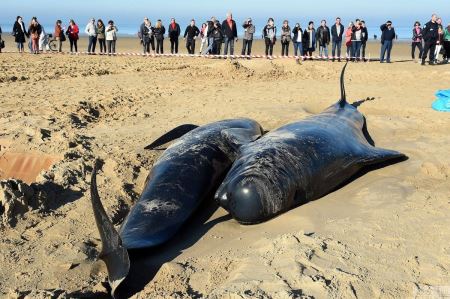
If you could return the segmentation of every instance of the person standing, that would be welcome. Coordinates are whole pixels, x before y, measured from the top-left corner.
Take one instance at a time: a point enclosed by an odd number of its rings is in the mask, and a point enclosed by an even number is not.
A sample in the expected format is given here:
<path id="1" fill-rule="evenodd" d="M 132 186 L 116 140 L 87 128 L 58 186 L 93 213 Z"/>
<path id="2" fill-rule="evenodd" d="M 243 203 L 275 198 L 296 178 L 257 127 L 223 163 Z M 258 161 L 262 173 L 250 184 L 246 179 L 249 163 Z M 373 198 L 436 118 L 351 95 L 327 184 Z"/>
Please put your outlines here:
<path id="1" fill-rule="evenodd" d="M 263 29 L 263 37 L 265 41 L 265 54 L 267 58 L 271 59 L 273 55 L 273 48 L 275 44 L 276 40 L 276 27 L 274 24 L 274 20 L 273 18 L 269 18 L 267 24 Z"/>
<path id="2" fill-rule="evenodd" d="M 77 25 L 73 19 L 72 18 L 69 22 L 69 24 L 68 28 L 66 32 L 66 35 L 68 35 L 70 43 L 70 52 L 74 53 L 73 52 L 74 48 L 76 53 L 77 51 L 78 53 L 77 42 L 79 38 L 79 29 Z"/>
<path id="3" fill-rule="evenodd" d="M 434 65 L 434 55 L 437 42 L 439 36 L 438 33 L 438 25 L 436 21 L 437 19 L 437 15 L 433 14 L 430 21 L 426 23 L 422 33 L 425 44 L 424 49 L 422 55 L 422 61 L 421 65 L 425 65 L 425 61 L 428 54 L 428 52 L 430 52 L 429 57 L 429 63 L 430 65 Z"/>
<path id="4" fill-rule="evenodd" d="M 303 51 L 303 31 L 299 23 L 297 23 L 292 31 L 293 35 L 294 54 L 296 57 L 305 55 L 304 54 Z"/>
<path id="5" fill-rule="evenodd" d="M 180 27 L 179 25 L 174 18 L 172 18 L 169 26 L 168 33 L 169 38 L 171 46 L 171 54 L 178 54 L 179 41 L 179 37 L 181 33 Z"/>
<path id="6" fill-rule="evenodd" d="M 219 21 L 217 20 L 216 20 L 213 26 L 212 35 L 213 41 L 212 54 L 219 55 L 220 55 L 221 50 L 221 46 L 223 39 L 223 35 L 222 28 Z"/>
<path id="7" fill-rule="evenodd" d="M 65 40 L 64 30 L 63 30 L 62 26 L 62 22 L 61 20 L 57 20 L 55 26 L 54 34 L 55 38 L 58 43 L 58 52 L 62 52 L 62 44 Z"/>
<path id="8" fill-rule="evenodd" d="M 202 27 L 200 30 L 200 34 L 201 42 L 199 54 L 200 56 L 203 52 L 203 50 L 207 48 L 208 42 L 207 34 L 208 28 L 208 24 L 203 22 Z"/>
<path id="9" fill-rule="evenodd" d="M 443 44 L 444 29 L 442 25 L 442 20 L 443 19 L 439 18 L 435 21 L 438 25 L 438 37 L 437 41 L 436 46 L 434 57 L 434 63 L 438 63 L 439 54 L 440 54 Z"/>
<path id="10" fill-rule="evenodd" d="M 143 47 L 143 54 L 150 54 L 151 37 L 153 29 L 152 29 L 150 20 L 146 17 L 145 16 L 143 24 L 141 24 L 139 33 Z M 154 51 L 154 46 L 153 49 Z"/>
<path id="11" fill-rule="evenodd" d="M 413 35 L 412 40 L 412 49 L 411 54 L 413 61 L 415 58 L 415 48 L 417 47 L 419 50 L 419 61 L 422 57 L 423 49 L 422 42 L 423 38 L 421 25 L 419 21 L 416 21 L 412 30 Z"/>
<path id="12" fill-rule="evenodd" d="M 326 20 L 322 20 L 321 22 L 321 26 L 317 29 L 316 38 L 318 42 L 319 46 L 319 55 L 320 57 L 328 59 L 328 46 L 330 42 L 331 38 L 330 30 L 327 26 L 326 24 Z"/>
<path id="13" fill-rule="evenodd" d="M 117 28 L 112 20 L 109 20 L 108 22 L 108 26 L 105 31 L 106 33 L 107 55 L 115 54 L 116 52 L 116 48 L 117 34 L 118 30 Z"/>
<path id="14" fill-rule="evenodd" d="M 365 60 L 366 62 L 366 49 L 368 38 L 368 30 L 367 28 L 364 20 L 361 21 L 362 33 L 362 37 L 361 52 L 361 56 L 364 62 Z"/>
<path id="15" fill-rule="evenodd" d="M 315 50 L 316 46 L 316 31 L 314 27 L 314 22 L 310 21 L 308 25 L 307 30 L 306 28 L 303 35 L 304 39 L 304 43 L 303 48 L 305 49 L 305 53 L 309 55 L 309 59 L 312 60 L 312 54 Z"/>
<path id="16" fill-rule="evenodd" d="M 104 24 L 102 20 L 100 18 L 97 22 L 97 27 L 96 25 L 97 31 L 97 40 L 99 44 L 101 54 L 105 54 L 106 52 L 106 29 Z"/>
<path id="17" fill-rule="evenodd" d="M 165 27 L 162 25 L 162 21 L 159 19 L 156 24 L 154 30 L 154 34 L 156 41 L 156 53 L 159 54 L 164 54 L 163 44 L 164 42 Z"/>
<path id="18" fill-rule="evenodd" d="M 392 26 L 392 21 L 388 21 L 380 26 L 380 30 L 382 31 L 381 40 L 382 47 L 381 48 L 380 59 L 380 63 L 384 63 L 385 57 L 386 54 L 386 61 L 387 63 L 391 63 L 391 56 L 390 58 L 392 48 L 393 46 L 393 40 L 395 39 L 396 35 L 395 30 Z"/>
<path id="19" fill-rule="evenodd" d="M 288 56 L 289 54 L 289 47 L 291 39 L 291 29 L 289 25 L 288 20 L 284 20 L 283 25 L 281 29 L 281 39 L 282 51 L 281 56 Z"/>
<path id="20" fill-rule="evenodd" d="M 186 46 L 188 53 L 192 55 L 195 54 L 195 43 L 196 39 L 200 33 L 200 31 L 196 25 L 195 26 L 195 21 L 196 20 L 192 19 L 190 25 L 187 26 L 184 34 L 184 38 L 186 41 Z"/>
<path id="21" fill-rule="evenodd" d="M 36 17 L 33 17 L 30 24 L 28 31 L 28 35 L 30 36 L 31 40 L 31 51 L 34 55 L 39 53 L 39 39 L 42 32 L 42 28 L 40 24 L 38 22 Z"/>
<path id="22" fill-rule="evenodd" d="M 249 17 L 243 24 L 244 31 L 243 44 L 241 55 L 244 55 L 251 56 L 252 46 L 254 35 L 256 31 L 255 25 L 254 27 L 251 17 L 250 19 Z"/>
<path id="23" fill-rule="evenodd" d="M 444 63 L 448 63 L 448 61 L 450 57 L 450 22 L 444 30 L 444 46 L 445 54 Z"/>
<path id="24" fill-rule="evenodd" d="M 95 51 L 97 40 L 97 29 L 94 18 L 92 18 L 85 28 L 85 32 L 88 36 L 89 40 L 88 44 L 88 48 L 87 52 L 90 54 L 91 53 L 95 53 Z"/>
<path id="25" fill-rule="evenodd" d="M 234 43 L 238 41 L 236 22 L 233 20 L 231 11 L 227 14 L 227 19 L 223 21 L 222 26 L 222 30 L 224 37 L 224 55 L 228 55 L 228 49 L 230 49 L 230 55 L 234 55 Z"/>
<path id="26" fill-rule="evenodd" d="M 1 37 L 2 33 L 2 29 L 0 25 L 0 54 L 2 51 L 3 46 L 4 48 L 4 42 Z"/>
<path id="27" fill-rule="evenodd" d="M 359 61 L 359 60 L 361 56 L 361 48 L 363 35 L 363 31 L 361 22 L 358 22 L 352 29 L 352 40 L 351 38 L 352 46 L 352 53 L 351 55 L 353 59 L 354 62 Z"/>
<path id="28" fill-rule="evenodd" d="M 333 62 L 335 59 L 337 54 L 338 61 L 340 62 L 341 58 L 341 54 L 342 40 L 344 33 L 344 27 L 341 23 L 341 21 L 340 17 L 337 17 L 336 20 L 335 24 L 333 25 L 331 29 L 332 41 L 332 50 Z"/>
<path id="29" fill-rule="evenodd" d="M 15 38 L 15 42 L 16 42 L 19 53 L 23 53 L 24 51 L 24 43 L 26 42 L 26 38 L 28 35 L 25 25 L 21 16 L 17 16 L 16 21 L 14 24 L 13 28 L 12 33 Z"/>
<path id="30" fill-rule="evenodd" d="M 211 54 L 215 51 L 213 51 L 214 43 L 213 31 L 215 30 L 216 19 L 215 17 L 211 17 L 210 21 L 207 22 L 207 28 L 206 33 L 207 31 L 208 48 L 206 49 L 205 54 Z"/>
<path id="31" fill-rule="evenodd" d="M 351 59 L 352 55 L 352 39 L 353 29 L 354 25 L 353 22 L 350 22 L 345 32 L 345 36 L 346 52 L 346 59 L 347 61 Z"/>

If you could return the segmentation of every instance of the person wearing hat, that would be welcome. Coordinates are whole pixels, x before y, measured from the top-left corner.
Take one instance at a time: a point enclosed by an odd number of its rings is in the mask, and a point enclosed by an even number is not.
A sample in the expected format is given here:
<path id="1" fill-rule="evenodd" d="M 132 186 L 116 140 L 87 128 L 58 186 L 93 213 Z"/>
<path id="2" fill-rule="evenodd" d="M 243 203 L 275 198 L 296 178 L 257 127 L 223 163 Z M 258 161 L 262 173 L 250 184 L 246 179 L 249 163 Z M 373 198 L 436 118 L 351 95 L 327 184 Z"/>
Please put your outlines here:
<path id="1" fill-rule="evenodd" d="M 248 18 L 242 25 L 244 29 L 243 46 L 242 50 L 241 55 L 245 55 L 249 56 L 251 55 L 253 39 L 254 34 L 256 29 L 253 23 L 251 18 Z"/>
<path id="2" fill-rule="evenodd" d="M 380 63 L 383 63 L 385 60 L 385 55 L 386 57 L 386 61 L 387 63 L 391 63 L 391 56 L 390 58 L 392 48 L 393 46 L 393 40 L 395 39 L 396 35 L 395 30 L 392 26 L 392 22 L 388 21 L 380 26 L 380 30 L 382 31 L 381 40 L 381 45 L 382 43 L 380 58 Z"/>
<path id="3" fill-rule="evenodd" d="M 109 22 L 108 20 L 108 25 L 106 29 L 106 35 L 107 53 L 108 55 L 116 53 L 116 46 L 117 34 L 118 30 L 113 21 L 111 19 Z"/>
<path id="4" fill-rule="evenodd" d="M 89 40 L 88 44 L 88 48 L 87 52 L 90 53 L 95 53 L 95 51 L 97 40 L 97 30 L 94 17 L 92 18 L 85 28 L 85 32 L 88 36 Z"/>

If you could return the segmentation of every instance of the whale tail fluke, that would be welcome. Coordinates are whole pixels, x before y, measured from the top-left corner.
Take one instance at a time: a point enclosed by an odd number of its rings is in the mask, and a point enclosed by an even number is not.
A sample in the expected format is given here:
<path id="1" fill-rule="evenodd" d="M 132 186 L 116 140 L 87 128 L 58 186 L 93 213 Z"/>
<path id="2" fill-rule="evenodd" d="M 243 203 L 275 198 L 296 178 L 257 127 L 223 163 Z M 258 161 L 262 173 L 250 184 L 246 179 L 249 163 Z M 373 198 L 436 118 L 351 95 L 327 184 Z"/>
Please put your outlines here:
<path id="1" fill-rule="evenodd" d="M 345 89 L 345 84 L 344 79 L 345 71 L 348 63 L 347 61 L 343 68 L 341 72 L 340 82 L 341 92 L 341 98 L 339 102 L 340 107 L 343 108 L 347 103 Z"/>
<path id="2" fill-rule="evenodd" d="M 114 227 L 113 223 L 110 221 L 102 204 L 98 193 L 96 179 L 97 172 L 100 162 L 96 159 L 94 166 L 91 179 L 91 201 L 97 226 L 98 228 L 102 243 L 102 249 L 98 257 L 105 262 L 108 272 L 108 278 L 112 291 L 112 295 L 114 298 L 114 293 L 117 288 L 128 275 L 130 268 L 130 262 L 128 253 L 125 247 L 124 248 L 119 234 Z"/>

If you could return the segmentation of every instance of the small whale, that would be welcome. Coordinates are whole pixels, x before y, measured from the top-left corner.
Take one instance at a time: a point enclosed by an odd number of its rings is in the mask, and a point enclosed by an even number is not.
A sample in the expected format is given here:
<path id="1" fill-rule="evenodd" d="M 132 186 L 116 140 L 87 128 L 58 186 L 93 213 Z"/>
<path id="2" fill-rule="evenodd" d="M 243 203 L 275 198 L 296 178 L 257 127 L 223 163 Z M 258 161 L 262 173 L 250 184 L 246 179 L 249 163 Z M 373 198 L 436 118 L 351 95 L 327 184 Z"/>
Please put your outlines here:
<path id="1" fill-rule="evenodd" d="M 147 178 L 142 194 L 127 216 L 118 233 L 114 228 L 103 207 L 97 189 L 96 177 L 99 164 L 97 160 L 94 166 L 91 181 L 91 201 L 96 222 L 102 242 L 102 250 L 99 256 L 106 264 L 113 297 L 117 288 L 129 274 L 130 264 L 128 250 L 155 247 L 167 241 L 178 232 L 181 227 L 196 210 L 203 201 L 208 198 L 213 198 L 214 194 L 236 157 L 241 146 L 258 138 L 264 133 L 261 127 L 257 122 L 250 119 L 234 119 L 221 121 L 198 127 L 194 125 L 185 125 L 175 128 L 145 148 L 154 149 L 175 139 L 180 138 L 166 149 L 154 165 Z"/>
<path id="2" fill-rule="evenodd" d="M 408 158 L 400 152 L 375 147 L 367 129 L 365 117 L 354 106 L 347 103 L 344 84 L 345 65 L 341 74 L 341 98 L 338 102 L 319 114 L 281 127 L 240 148 L 240 153 L 226 177 L 216 193 L 215 198 L 219 205 L 228 211 L 234 219 L 243 224 L 257 224 L 272 218 L 295 207 L 320 198 L 333 191 L 347 181 L 364 167 L 385 162 L 395 162 Z"/>

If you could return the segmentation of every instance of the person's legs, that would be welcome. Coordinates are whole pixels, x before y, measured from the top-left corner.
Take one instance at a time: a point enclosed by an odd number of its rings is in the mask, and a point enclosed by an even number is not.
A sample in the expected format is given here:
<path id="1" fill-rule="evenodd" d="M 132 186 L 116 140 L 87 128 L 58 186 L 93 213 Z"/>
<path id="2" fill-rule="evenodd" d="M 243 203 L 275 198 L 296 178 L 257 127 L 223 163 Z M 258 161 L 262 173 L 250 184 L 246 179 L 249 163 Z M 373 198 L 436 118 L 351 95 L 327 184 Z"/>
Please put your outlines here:
<path id="1" fill-rule="evenodd" d="M 169 40 L 170 40 L 170 48 L 171 54 L 174 54 L 174 41 L 171 37 Z"/>
<path id="2" fill-rule="evenodd" d="M 88 39 L 88 47 L 87 52 L 90 53 L 91 51 L 93 41 L 92 36 L 89 36 Z"/>
<path id="3" fill-rule="evenodd" d="M 274 44 L 273 42 L 270 42 L 270 49 L 269 47 L 270 56 L 273 56 L 273 52 Z"/>
<path id="4" fill-rule="evenodd" d="M 229 38 L 227 37 L 225 37 L 224 42 L 225 40 L 224 47 L 224 53 L 222 54 L 226 55 L 228 54 Z"/>
<path id="5" fill-rule="evenodd" d="M 179 43 L 179 39 L 177 38 L 176 37 L 175 44 L 175 53 L 178 54 Z"/>
<path id="6" fill-rule="evenodd" d="M 328 46 L 326 43 L 324 46 L 324 53 L 326 58 L 328 59 Z"/>
<path id="7" fill-rule="evenodd" d="M 364 61 L 366 57 L 366 42 L 362 42 L 361 49 L 361 57 Z"/>
<path id="8" fill-rule="evenodd" d="M 107 40 L 106 43 L 107 48 L 106 51 L 108 55 L 111 53 L 111 41 L 109 40 Z"/>
<path id="9" fill-rule="evenodd" d="M 74 43 L 75 52 L 78 52 L 77 41 L 75 38 Z"/>
<path id="10" fill-rule="evenodd" d="M 444 41 L 444 47 L 446 55 L 445 58 L 445 60 L 447 63 L 450 57 L 450 41 Z"/>
<path id="11" fill-rule="evenodd" d="M 357 42 L 356 43 L 355 59 L 355 60 L 359 60 L 361 56 L 361 51 L 362 43 L 363 42 L 359 41 Z"/>
<path id="12" fill-rule="evenodd" d="M 70 46 L 70 52 L 73 52 L 73 39 L 69 38 Z"/>
<path id="13" fill-rule="evenodd" d="M 385 40 L 383 44 L 382 44 L 380 56 L 380 62 L 384 62 L 385 55 L 387 47 L 387 43 Z"/>
<path id="14" fill-rule="evenodd" d="M 357 43 L 356 41 L 354 42 L 352 42 L 351 54 L 351 58 L 352 60 L 356 60 Z"/>
<path id="15" fill-rule="evenodd" d="M 116 53 L 116 42 L 118 41 L 114 40 L 112 42 L 112 49 L 113 53 Z"/>
<path id="16" fill-rule="evenodd" d="M 94 35 L 93 40 L 92 53 L 95 53 L 97 41 L 97 37 L 95 36 Z"/>
<path id="17" fill-rule="evenodd" d="M 269 54 L 269 48 L 270 44 L 269 39 L 265 38 L 265 55 L 268 56 Z"/>
<path id="18" fill-rule="evenodd" d="M 393 42 L 391 41 L 389 41 L 387 45 L 387 55 L 386 60 L 389 64 L 391 61 L 391 60 L 390 56 L 393 45 Z"/>
<path id="19" fill-rule="evenodd" d="M 422 42 L 418 42 L 417 44 L 419 51 L 419 59 L 421 59 L 423 54 L 423 49 Z"/>
<path id="20" fill-rule="evenodd" d="M 250 56 L 252 52 L 252 46 L 253 40 L 248 40 L 247 43 L 247 55 Z"/>
<path id="21" fill-rule="evenodd" d="M 230 46 L 230 55 L 234 55 L 234 42 L 235 42 L 234 38 L 232 38 L 229 40 Z"/>
<path id="22" fill-rule="evenodd" d="M 430 62 L 434 62 L 435 58 L 435 55 L 434 55 L 436 47 L 436 43 L 432 43 L 430 46 L 430 57 L 429 55 Z"/>
<path id="23" fill-rule="evenodd" d="M 335 59 L 336 55 L 337 42 L 333 41 L 332 44 L 332 58 Z"/>
<path id="24" fill-rule="evenodd" d="M 422 54 L 422 65 L 424 65 L 428 54 L 428 52 L 430 49 L 431 43 L 427 42 L 425 42 L 425 44 Z"/>
<path id="25" fill-rule="evenodd" d="M 341 53 L 342 41 L 338 41 L 336 42 L 337 48 L 337 54 L 339 61 L 341 57 Z"/>
<path id="26" fill-rule="evenodd" d="M 241 55 L 245 55 L 246 51 L 247 41 L 246 39 L 243 39 L 243 44 L 242 48 Z"/>
<path id="27" fill-rule="evenodd" d="M 441 44 L 437 45 L 436 44 L 436 48 L 434 54 L 434 59 L 436 63 L 439 57 L 442 46 Z"/>
<path id="28" fill-rule="evenodd" d="M 412 42 L 411 47 L 411 56 L 414 61 L 415 58 L 415 49 L 417 45 L 417 42 Z"/>
<path id="29" fill-rule="evenodd" d="M 299 56 L 297 55 L 298 51 L 298 42 L 293 42 L 294 50 L 294 56 Z"/>
<path id="30" fill-rule="evenodd" d="M 190 54 L 195 54 L 196 42 L 194 38 L 192 41 L 192 53 Z"/>

